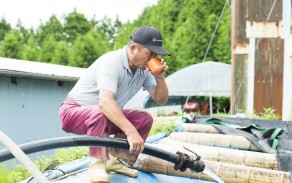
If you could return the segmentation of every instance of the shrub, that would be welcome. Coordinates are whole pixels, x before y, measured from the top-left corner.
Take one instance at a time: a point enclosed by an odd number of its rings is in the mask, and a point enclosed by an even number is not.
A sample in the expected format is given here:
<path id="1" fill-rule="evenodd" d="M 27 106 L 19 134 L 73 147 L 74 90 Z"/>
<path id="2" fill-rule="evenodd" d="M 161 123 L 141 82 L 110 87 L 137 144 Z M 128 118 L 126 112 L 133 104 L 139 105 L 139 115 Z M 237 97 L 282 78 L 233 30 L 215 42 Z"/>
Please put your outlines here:
<path id="1" fill-rule="evenodd" d="M 88 156 L 88 148 L 84 147 L 72 147 L 74 148 L 69 148 L 61 149 L 57 150 L 56 154 L 48 157 L 43 156 L 38 158 L 34 163 L 41 171 L 52 169 L 56 166 L 58 166 L 65 163 Z M 10 171 L 2 165 L 0 167 L 0 182 L 3 183 L 14 183 L 19 182 L 31 176 L 29 172 L 21 165 L 17 165 L 13 171 Z"/>
<path id="2" fill-rule="evenodd" d="M 271 108 L 264 108 L 264 112 L 262 113 L 260 113 L 260 118 L 266 120 L 279 120 L 281 118 L 279 114 L 277 114 L 275 109 Z"/>

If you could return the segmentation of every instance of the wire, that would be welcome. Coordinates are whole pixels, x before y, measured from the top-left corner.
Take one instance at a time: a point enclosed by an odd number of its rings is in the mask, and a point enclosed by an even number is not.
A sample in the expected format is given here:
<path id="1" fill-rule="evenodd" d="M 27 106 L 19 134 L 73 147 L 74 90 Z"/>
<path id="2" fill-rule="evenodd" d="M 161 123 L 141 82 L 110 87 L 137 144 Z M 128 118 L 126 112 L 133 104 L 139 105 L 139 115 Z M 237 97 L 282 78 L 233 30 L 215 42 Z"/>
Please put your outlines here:
<path id="1" fill-rule="evenodd" d="M 228 0 L 226 0 L 223 8 L 220 15 L 219 19 L 213 32 L 213 34 L 209 43 L 206 51 L 202 62 L 204 62 L 206 58 L 211 45 L 215 36 L 215 34 L 217 30 L 217 28 L 218 28 L 221 21 L 226 7 L 228 3 Z M 183 106 L 183 110 L 181 111 L 184 111 L 185 106 L 188 101 L 190 96 L 188 95 L 186 100 Z"/>
<path id="2" fill-rule="evenodd" d="M 206 51 L 202 62 L 204 62 L 208 53 L 210 47 L 215 36 L 215 34 L 220 23 L 223 16 L 223 14 L 228 3 L 228 0 L 226 0 L 220 16 L 215 28 L 212 36 Z"/>
<path id="3" fill-rule="evenodd" d="M 275 5 L 277 1 L 278 0 L 274 0 L 273 4 L 268 15 L 266 22 L 270 21 L 269 20 Z M 261 39 L 260 37 L 257 43 L 256 47 L 258 50 L 259 41 L 260 43 Z"/>

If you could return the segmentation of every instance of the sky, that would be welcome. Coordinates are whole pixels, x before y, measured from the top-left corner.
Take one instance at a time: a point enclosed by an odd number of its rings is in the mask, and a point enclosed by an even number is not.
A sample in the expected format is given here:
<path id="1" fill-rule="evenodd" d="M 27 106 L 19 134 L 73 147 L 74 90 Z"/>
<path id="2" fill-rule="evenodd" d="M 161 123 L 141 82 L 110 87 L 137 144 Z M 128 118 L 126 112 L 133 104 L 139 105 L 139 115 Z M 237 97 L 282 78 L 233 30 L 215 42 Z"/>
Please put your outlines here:
<path id="1" fill-rule="evenodd" d="M 96 19 L 99 20 L 106 16 L 113 19 L 118 15 L 120 20 L 123 22 L 131 21 L 138 18 L 138 17 L 142 12 L 145 7 L 155 5 L 157 4 L 159 0 L 0 0 L 0 19 L 4 18 L 13 28 L 19 20 L 17 19 L 21 20 L 23 26 L 27 28 L 34 27 L 38 27 L 42 21 L 44 24 L 53 14 L 57 16 L 59 20 L 60 18 L 76 9 L 77 12 L 84 14 L 86 18 L 91 19 L 95 15 Z"/>

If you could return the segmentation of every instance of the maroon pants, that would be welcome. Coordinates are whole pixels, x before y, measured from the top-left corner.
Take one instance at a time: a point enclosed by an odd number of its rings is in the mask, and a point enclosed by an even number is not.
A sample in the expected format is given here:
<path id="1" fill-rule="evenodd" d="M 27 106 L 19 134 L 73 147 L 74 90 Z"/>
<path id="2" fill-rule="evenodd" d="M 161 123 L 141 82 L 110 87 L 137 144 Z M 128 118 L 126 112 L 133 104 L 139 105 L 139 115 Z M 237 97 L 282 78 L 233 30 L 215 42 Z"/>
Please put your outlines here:
<path id="1" fill-rule="evenodd" d="M 73 101 L 64 101 L 61 105 L 59 112 L 63 130 L 68 133 L 81 134 L 86 134 L 90 136 L 98 136 L 107 137 L 113 133 L 116 137 L 126 139 L 126 135 L 113 123 L 103 114 L 98 105 L 81 106 Z M 135 127 L 141 136 L 145 141 L 148 135 L 152 125 L 153 121 L 152 116 L 148 113 L 143 111 L 135 110 L 124 109 L 122 111 L 125 116 Z M 104 147 L 89 147 L 89 155 L 96 158 L 103 159 L 108 159 L 108 148 Z M 132 154 L 128 151 L 125 151 L 126 154 Z"/>

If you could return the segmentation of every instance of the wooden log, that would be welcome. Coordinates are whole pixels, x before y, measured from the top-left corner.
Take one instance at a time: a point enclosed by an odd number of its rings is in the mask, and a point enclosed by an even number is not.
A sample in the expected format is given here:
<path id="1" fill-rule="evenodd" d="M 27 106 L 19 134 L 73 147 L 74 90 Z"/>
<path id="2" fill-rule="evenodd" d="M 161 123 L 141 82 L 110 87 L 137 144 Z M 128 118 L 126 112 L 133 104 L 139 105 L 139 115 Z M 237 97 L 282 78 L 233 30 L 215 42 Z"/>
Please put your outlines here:
<path id="1" fill-rule="evenodd" d="M 256 151 L 260 151 L 257 147 L 246 138 L 241 136 L 228 135 L 220 134 L 197 133 L 186 132 L 173 132 L 169 135 L 169 139 L 178 141 L 191 143 L 196 144 L 209 146 L 220 147 L 230 148 L 247 150 Z"/>
<path id="2" fill-rule="evenodd" d="M 184 132 L 188 132 L 205 133 L 209 133 L 220 134 L 220 131 L 211 125 L 199 124 L 187 123 L 183 123 L 181 126 Z"/>
<path id="3" fill-rule="evenodd" d="M 230 149 L 217 147 L 213 147 L 201 145 L 186 143 L 170 140 L 164 139 L 157 144 L 153 144 L 156 148 L 160 148 L 168 151 L 174 153 L 178 151 L 185 153 L 191 156 L 195 156 L 194 152 L 200 156 L 204 160 L 215 161 L 233 164 L 264 168 L 269 169 L 278 170 L 278 165 L 276 155 L 267 153 L 249 151 Z"/>
<path id="4" fill-rule="evenodd" d="M 246 166 L 223 163 L 205 160 L 204 162 L 207 168 L 214 172 L 219 177 L 227 183 L 244 183 L 248 182 L 265 183 L 290 183 L 291 175 L 289 172 L 278 171 L 274 170 Z M 163 174 L 173 176 L 186 177 L 194 179 L 207 180 L 212 181 L 213 179 L 207 175 L 201 172 L 199 173 L 193 172 L 189 169 L 183 172 L 174 170 L 174 164 L 158 158 L 143 154 L 140 154 L 134 166 L 136 169 L 151 173 Z"/>

